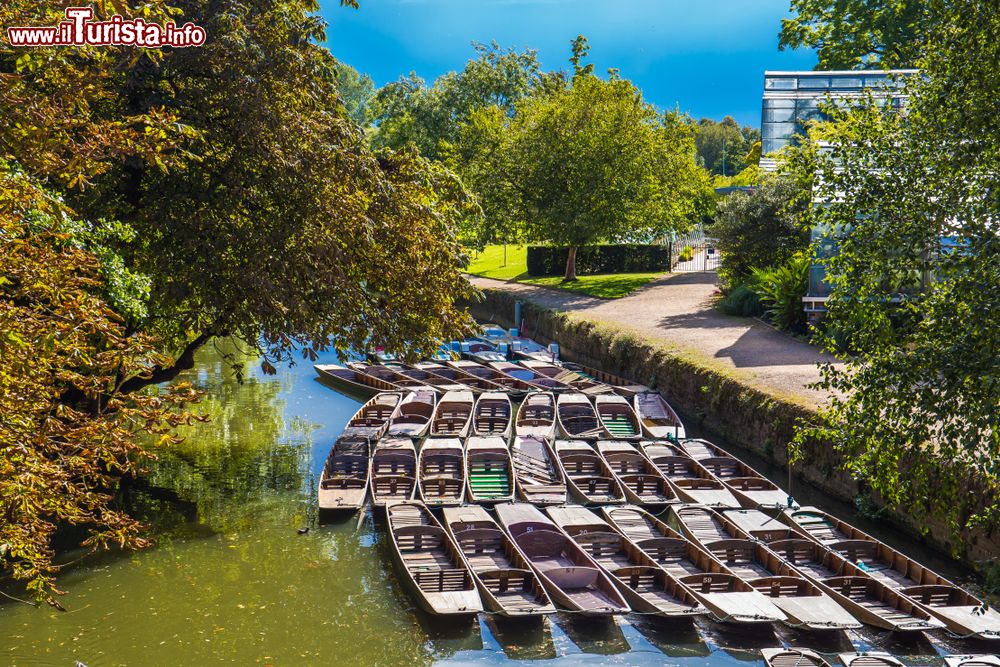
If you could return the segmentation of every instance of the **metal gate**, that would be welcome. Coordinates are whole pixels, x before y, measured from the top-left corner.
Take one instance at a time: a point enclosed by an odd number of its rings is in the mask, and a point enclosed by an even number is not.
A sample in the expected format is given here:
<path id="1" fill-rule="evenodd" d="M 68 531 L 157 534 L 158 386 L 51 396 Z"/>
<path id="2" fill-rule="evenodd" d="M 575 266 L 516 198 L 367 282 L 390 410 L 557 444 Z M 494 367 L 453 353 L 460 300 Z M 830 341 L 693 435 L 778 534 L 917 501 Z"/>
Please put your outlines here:
<path id="1" fill-rule="evenodd" d="M 718 269 L 720 258 L 715 239 L 705 236 L 698 230 L 687 237 L 670 241 L 673 272 L 714 272 Z"/>

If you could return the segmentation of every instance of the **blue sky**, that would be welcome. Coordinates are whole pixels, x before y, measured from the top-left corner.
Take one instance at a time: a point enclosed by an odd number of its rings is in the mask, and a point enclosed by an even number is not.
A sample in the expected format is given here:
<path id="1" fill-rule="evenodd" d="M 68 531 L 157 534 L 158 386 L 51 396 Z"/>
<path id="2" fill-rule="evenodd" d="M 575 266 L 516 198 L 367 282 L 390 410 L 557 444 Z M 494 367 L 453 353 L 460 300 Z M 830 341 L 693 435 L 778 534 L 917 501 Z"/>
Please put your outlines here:
<path id="1" fill-rule="evenodd" d="M 567 69 L 570 43 L 578 33 L 589 37 L 592 61 L 599 73 L 613 66 L 642 89 L 647 99 L 661 108 L 679 107 L 696 117 L 720 118 L 730 114 L 740 122 L 759 127 L 763 74 L 765 69 L 812 69 L 816 59 L 811 51 L 778 52 L 777 39 L 781 18 L 788 15 L 789 0 L 361 0 L 361 10 L 341 8 L 338 0 L 321 0 L 323 16 L 329 21 L 328 46 L 336 57 L 371 75 L 379 86 L 413 71 L 429 82 L 446 71 L 461 69 L 473 53 L 469 42 L 497 40 L 503 47 L 536 48 L 545 69 Z"/>

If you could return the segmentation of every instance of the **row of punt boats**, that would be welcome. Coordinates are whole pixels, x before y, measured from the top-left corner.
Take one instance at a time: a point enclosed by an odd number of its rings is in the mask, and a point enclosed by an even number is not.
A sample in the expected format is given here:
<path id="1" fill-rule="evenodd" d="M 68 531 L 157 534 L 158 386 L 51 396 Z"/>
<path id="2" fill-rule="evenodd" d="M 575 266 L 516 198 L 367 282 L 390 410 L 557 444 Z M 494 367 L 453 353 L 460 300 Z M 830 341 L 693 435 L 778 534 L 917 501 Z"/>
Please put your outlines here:
<path id="1" fill-rule="evenodd" d="M 763 649 L 762 656 L 766 667 L 832 667 L 831 663 L 815 652 L 807 649 L 791 648 Z M 888 653 L 880 652 L 851 653 L 837 655 L 837 664 L 846 667 L 904 667 L 903 663 Z M 944 667 L 1000 667 L 1000 657 L 993 655 L 957 655 L 943 657 Z"/>

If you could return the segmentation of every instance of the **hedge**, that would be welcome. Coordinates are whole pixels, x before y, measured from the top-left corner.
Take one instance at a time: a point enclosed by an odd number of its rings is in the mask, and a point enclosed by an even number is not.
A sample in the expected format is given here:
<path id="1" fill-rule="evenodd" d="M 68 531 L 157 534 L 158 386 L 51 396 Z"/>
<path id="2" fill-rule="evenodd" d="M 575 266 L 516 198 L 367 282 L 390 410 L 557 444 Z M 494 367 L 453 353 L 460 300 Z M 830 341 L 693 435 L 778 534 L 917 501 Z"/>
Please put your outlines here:
<path id="1" fill-rule="evenodd" d="M 577 254 L 577 273 L 582 274 L 615 273 L 630 273 L 668 271 L 670 267 L 670 256 L 667 247 L 662 245 L 604 245 L 580 247 Z M 530 276 L 564 275 L 569 248 L 546 246 L 530 246 L 527 250 L 527 271 Z"/>

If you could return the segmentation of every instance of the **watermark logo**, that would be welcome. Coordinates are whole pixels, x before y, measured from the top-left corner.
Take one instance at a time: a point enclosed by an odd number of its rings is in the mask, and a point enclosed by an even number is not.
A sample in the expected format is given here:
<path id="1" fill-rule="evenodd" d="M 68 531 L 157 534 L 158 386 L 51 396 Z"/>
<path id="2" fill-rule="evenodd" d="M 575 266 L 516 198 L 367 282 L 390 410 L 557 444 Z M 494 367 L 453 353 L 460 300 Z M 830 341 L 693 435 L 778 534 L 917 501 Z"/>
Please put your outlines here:
<path id="1" fill-rule="evenodd" d="M 15 47 L 84 46 L 136 46 L 144 48 L 155 48 L 170 47 L 181 48 L 204 45 L 207 32 L 201 27 L 189 22 L 182 26 L 170 22 L 163 25 L 147 22 L 143 18 L 128 19 L 116 14 L 106 21 L 93 20 L 93 9 L 89 7 L 70 7 L 65 10 L 65 19 L 55 26 L 35 27 L 7 27 L 8 42 Z"/>

